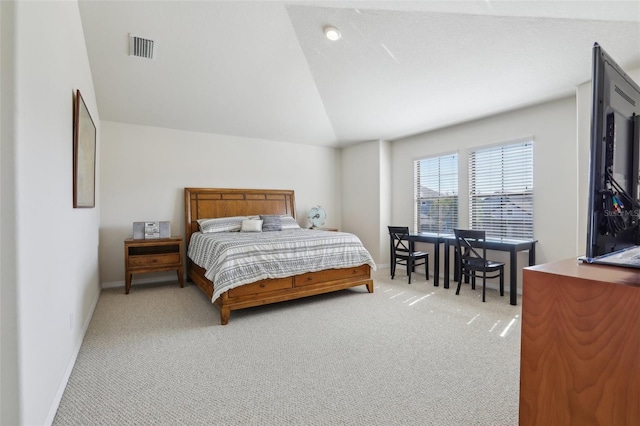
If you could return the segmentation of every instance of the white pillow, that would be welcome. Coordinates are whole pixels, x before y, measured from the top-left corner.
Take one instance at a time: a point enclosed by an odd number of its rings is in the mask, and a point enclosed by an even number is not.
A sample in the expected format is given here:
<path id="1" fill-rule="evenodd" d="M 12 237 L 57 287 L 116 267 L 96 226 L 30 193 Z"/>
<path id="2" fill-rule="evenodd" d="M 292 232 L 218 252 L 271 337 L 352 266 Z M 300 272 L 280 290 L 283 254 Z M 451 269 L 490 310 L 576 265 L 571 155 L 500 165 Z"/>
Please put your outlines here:
<path id="1" fill-rule="evenodd" d="M 255 219 L 246 219 L 242 221 L 241 229 L 240 232 L 262 232 L 262 230 L 263 220 Z"/>
<path id="2" fill-rule="evenodd" d="M 296 220 L 290 215 L 284 215 L 280 216 L 282 230 L 293 229 L 299 229 L 300 227 Z"/>
<path id="3" fill-rule="evenodd" d="M 234 217 L 213 218 L 207 219 L 201 219 L 197 220 L 199 225 L 201 233 L 231 232 L 238 231 L 242 230 L 241 229 L 243 220 L 248 218 L 245 216 L 236 216 Z"/>

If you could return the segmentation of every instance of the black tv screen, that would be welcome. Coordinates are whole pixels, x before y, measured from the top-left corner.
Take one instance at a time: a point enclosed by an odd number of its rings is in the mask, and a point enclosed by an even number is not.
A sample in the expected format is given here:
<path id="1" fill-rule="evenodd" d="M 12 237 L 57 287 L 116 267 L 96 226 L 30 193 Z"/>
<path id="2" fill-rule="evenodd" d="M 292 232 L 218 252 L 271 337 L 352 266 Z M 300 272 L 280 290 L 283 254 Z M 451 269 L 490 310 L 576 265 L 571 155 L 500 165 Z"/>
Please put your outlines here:
<path id="1" fill-rule="evenodd" d="M 640 156 L 639 124 L 640 106 L 640 86 L 630 78 L 614 60 L 596 43 L 593 48 L 592 91 L 591 134 L 587 242 L 586 258 L 594 258 L 640 244 L 640 187 L 638 183 Z"/>

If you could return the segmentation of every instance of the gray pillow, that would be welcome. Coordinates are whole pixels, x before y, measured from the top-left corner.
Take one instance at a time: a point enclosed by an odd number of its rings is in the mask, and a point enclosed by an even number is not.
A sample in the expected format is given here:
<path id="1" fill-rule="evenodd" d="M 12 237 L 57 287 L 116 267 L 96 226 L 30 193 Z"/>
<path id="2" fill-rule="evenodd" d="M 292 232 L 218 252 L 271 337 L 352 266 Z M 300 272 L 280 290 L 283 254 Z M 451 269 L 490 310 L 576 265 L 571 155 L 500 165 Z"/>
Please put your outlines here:
<path id="1" fill-rule="evenodd" d="M 262 230 L 263 232 L 276 231 L 281 231 L 282 229 L 281 220 L 279 215 L 260 215 L 260 219 L 263 220 Z"/>

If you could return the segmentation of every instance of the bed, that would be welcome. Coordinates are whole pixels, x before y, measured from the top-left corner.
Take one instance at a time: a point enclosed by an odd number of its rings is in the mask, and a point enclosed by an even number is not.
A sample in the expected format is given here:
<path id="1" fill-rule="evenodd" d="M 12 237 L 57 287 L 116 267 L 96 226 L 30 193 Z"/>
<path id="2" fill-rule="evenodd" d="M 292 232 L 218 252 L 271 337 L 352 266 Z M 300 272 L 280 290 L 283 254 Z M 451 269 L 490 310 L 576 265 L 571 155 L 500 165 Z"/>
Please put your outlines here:
<path id="1" fill-rule="evenodd" d="M 186 261 L 188 279 L 194 283 L 219 307 L 221 324 L 227 325 L 231 311 L 332 292 L 358 286 L 365 286 L 369 294 L 374 292 L 371 271 L 376 265 L 362 246 L 369 259 L 355 256 L 350 266 L 316 270 L 320 265 L 314 265 L 311 271 L 288 276 L 252 280 L 248 278 L 224 288 L 221 280 L 216 287 L 216 274 L 198 259 L 199 266 L 188 254 Z M 195 188 L 184 188 L 185 210 L 185 227 L 187 254 L 193 238 L 194 245 L 202 237 L 198 220 L 241 216 L 272 215 L 286 215 L 295 218 L 295 205 L 294 190 L 236 189 Z M 350 235 L 357 240 L 352 234 L 315 230 L 300 230 L 300 235 L 317 234 L 326 240 L 347 239 Z M 281 233 L 270 232 L 272 239 L 283 237 L 289 231 Z M 241 242 L 240 233 L 227 233 L 236 235 Z"/>

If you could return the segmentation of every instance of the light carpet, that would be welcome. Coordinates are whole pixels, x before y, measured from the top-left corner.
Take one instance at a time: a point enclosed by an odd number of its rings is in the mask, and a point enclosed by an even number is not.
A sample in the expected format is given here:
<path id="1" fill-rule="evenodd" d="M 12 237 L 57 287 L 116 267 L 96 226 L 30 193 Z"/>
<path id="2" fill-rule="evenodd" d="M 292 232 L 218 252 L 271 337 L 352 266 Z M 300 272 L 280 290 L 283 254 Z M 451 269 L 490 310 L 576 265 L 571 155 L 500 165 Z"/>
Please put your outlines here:
<path id="1" fill-rule="evenodd" d="M 232 312 L 227 326 L 220 326 L 219 310 L 193 283 L 181 288 L 175 283 L 134 286 L 128 296 L 119 288 L 103 290 L 54 421 L 54 425 L 401 425 L 516 425 L 518 421 L 520 324 L 521 307 L 509 305 L 508 293 L 502 298 L 495 290 L 487 289 L 487 303 L 481 301 L 481 285 L 474 291 L 466 284 L 458 297 L 454 288 L 436 287 L 421 274 L 415 274 L 410 285 L 402 274 L 391 281 L 388 268 L 374 272 L 375 292 L 368 295 L 364 286 L 330 294 Z"/>

